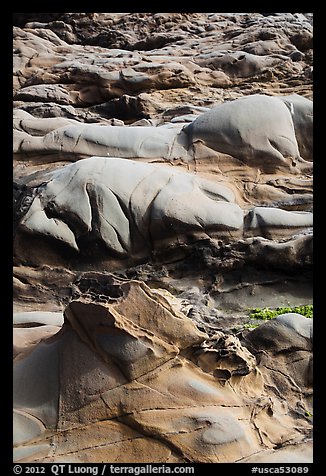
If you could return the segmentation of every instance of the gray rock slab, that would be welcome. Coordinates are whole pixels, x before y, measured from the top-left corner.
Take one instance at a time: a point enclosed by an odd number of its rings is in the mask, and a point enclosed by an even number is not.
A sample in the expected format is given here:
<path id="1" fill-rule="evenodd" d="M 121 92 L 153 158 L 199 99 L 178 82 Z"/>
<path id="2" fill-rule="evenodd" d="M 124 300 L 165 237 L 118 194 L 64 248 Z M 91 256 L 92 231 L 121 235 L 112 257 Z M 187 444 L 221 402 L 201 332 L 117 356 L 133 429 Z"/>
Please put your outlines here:
<path id="1" fill-rule="evenodd" d="M 32 327 L 36 325 L 43 325 L 62 326 L 64 321 L 62 312 L 31 311 L 29 312 L 19 312 L 13 314 L 13 322 L 14 326 L 25 327 Z"/>
<path id="2" fill-rule="evenodd" d="M 78 249 L 78 237 L 87 233 L 96 233 L 108 248 L 120 253 L 130 253 L 134 248 L 144 247 L 145 243 L 153 243 L 163 235 L 172 237 L 191 230 L 198 230 L 204 232 L 206 228 L 213 229 L 241 230 L 243 223 L 243 211 L 234 201 L 234 192 L 224 184 L 212 182 L 182 171 L 151 164 L 117 158 L 92 157 L 67 166 L 45 175 L 46 183 L 40 187 L 32 204 L 22 221 L 20 226 L 28 232 L 49 236 L 67 244 L 74 249 Z M 49 213 L 53 214 L 58 218 L 48 218 Z M 138 234 L 132 234 L 136 227 Z"/>

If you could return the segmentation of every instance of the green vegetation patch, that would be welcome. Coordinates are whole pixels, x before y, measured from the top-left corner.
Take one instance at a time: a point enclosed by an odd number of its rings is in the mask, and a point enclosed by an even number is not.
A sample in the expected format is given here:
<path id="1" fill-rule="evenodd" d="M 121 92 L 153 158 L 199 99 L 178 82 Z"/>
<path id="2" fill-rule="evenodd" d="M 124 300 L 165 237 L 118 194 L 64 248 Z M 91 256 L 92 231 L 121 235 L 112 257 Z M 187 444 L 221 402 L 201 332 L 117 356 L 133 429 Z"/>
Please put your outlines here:
<path id="1" fill-rule="evenodd" d="M 266 321 L 274 318 L 281 314 L 290 313 L 295 313 L 300 314 L 308 318 L 313 318 L 313 305 L 301 305 L 303 306 L 287 307 L 279 307 L 272 309 L 267 307 L 265 308 L 256 308 L 250 309 L 249 318 L 252 319 L 262 320 Z M 245 324 L 244 328 L 255 328 L 259 326 L 259 323 L 255 322 L 253 323 L 249 323 Z"/>

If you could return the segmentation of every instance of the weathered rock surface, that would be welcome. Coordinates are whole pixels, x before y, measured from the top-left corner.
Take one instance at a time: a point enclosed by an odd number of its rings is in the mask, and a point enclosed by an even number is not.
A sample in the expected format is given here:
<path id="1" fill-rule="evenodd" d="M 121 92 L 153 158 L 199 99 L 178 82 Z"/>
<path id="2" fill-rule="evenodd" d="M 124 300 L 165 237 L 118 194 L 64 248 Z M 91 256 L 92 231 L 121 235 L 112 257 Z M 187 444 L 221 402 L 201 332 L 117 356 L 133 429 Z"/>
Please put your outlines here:
<path id="1" fill-rule="evenodd" d="M 14 270 L 14 400 L 15 461 L 24 462 L 219 462 L 306 463 L 312 461 L 312 321 L 297 314 L 283 315 L 252 330 L 246 328 L 249 307 L 298 306 L 312 303 L 313 183 L 313 14 L 293 13 L 15 13 L 13 34 Z"/>
<path id="2" fill-rule="evenodd" d="M 93 157 L 64 167 L 42 177 L 42 185 L 31 192 L 34 197 L 26 213 L 19 221 L 16 239 L 18 257 L 25 262 L 53 264 L 53 256 L 47 260 L 46 253 L 34 245 L 34 253 L 24 254 L 25 235 L 52 241 L 65 245 L 68 250 L 62 248 L 63 256 L 69 257 L 69 248 L 72 252 L 71 259 L 81 259 L 85 256 L 97 260 L 101 258 L 102 262 L 116 256 L 138 259 L 148 259 L 153 252 L 172 245 L 176 248 L 192 240 L 209 237 L 229 242 L 247 236 L 258 235 L 263 238 L 291 238 L 292 234 L 311 229 L 313 224 L 312 213 L 305 211 L 291 211 L 268 207 L 255 207 L 245 213 L 236 203 L 232 188 L 206 180 L 192 174 L 153 164 L 148 164 L 121 159 Z M 252 248 L 260 246 L 260 241 L 251 241 Z M 301 241 L 311 239 L 309 235 L 303 235 Z M 62 261 L 59 252 L 58 262 Z M 292 249 L 294 241 L 290 240 Z M 302 252 L 302 246 L 297 252 Z"/>
<path id="3" fill-rule="evenodd" d="M 29 159 L 43 154 L 46 160 L 54 161 L 72 157 L 85 157 L 93 155 L 151 159 L 180 160 L 186 162 L 196 161 L 197 157 L 196 146 L 198 142 L 207 146 L 199 157 L 210 159 L 218 153 L 226 154 L 263 170 L 275 170 L 285 165 L 289 168 L 306 161 L 300 156 L 299 148 L 307 159 L 312 161 L 312 101 L 296 95 L 277 98 L 263 95 L 250 95 L 218 106 L 194 119 L 188 126 L 173 126 L 149 127 L 144 126 L 132 127 L 115 126 L 103 124 L 80 124 L 73 120 L 56 118 L 36 119 L 27 112 L 18 109 L 14 115 L 14 153 Z"/>
<path id="4" fill-rule="evenodd" d="M 208 336 L 198 330 L 192 320 L 174 310 L 165 297 L 140 282 L 108 279 L 101 303 L 88 292 L 71 302 L 64 312 L 65 322 L 60 332 L 42 340 L 37 346 L 22 354 L 15 362 L 14 375 L 15 435 L 15 462 L 116 462 L 236 462 L 256 460 L 258 456 L 264 462 L 272 461 L 271 452 L 276 446 L 286 449 L 284 460 L 281 452 L 279 462 L 288 461 L 288 452 L 294 460 L 302 461 L 302 447 L 307 461 L 311 461 L 309 419 L 303 412 L 308 412 L 306 399 L 298 402 L 298 394 L 311 387 L 311 379 L 305 377 L 307 360 L 303 358 L 299 366 L 297 356 L 311 355 L 309 320 L 301 316 L 283 315 L 273 322 L 274 333 L 269 337 L 270 344 L 281 335 L 285 326 L 290 327 L 292 339 L 278 344 L 273 355 L 273 369 L 269 368 L 264 358 L 259 365 L 255 356 L 234 337 L 218 333 L 208 347 L 205 341 Z M 282 352 L 286 354 L 286 361 L 294 364 L 297 373 L 296 382 L 282 371 L 277 374 L 278 388 L 270 385 L 278 366 L 283 364 Z M 257 331 L 246 337 L 252 345 L 260 342 Z M 268 323 L 260 328 L 261 334 L 268 333 Z"/>
<path id="5" fill-rule="evenodd" d="M 215 99 L 214 88 L 243 85 L 250 89 L 247 79 L 254 79 L 259 87 L 292 88 L 304 88 L 309 79 L 305 73 L 311 65 L 312 37 L 311 18 L 294 14 L 285 14 L 279 17 L 264 16 L 258 13 L 242 14 L 180 14 L 176 13 L 156 14 L 137 13 L 125 14 L 96 13 L 92 14 L 62 14 L 61 20 L 44 23 L 34 22 L 25 23 L 25 29 L 15 28 L 16 65 L 15 72 L 18 87 L 47 83 L 62 85 L 72 94 L 71 103 L 75 100 L 94 102 L 99 99 L 117 97 L 123 90 L 128 93 L 133 89 L 138 92 L 154 88 L 161 90 L 192 85 L 200 95 L 202 86 L 206 86 L 214 93 L 206 96 Z"/>
<path id="6" fill-rule="evenodd" d="M 312 151 L 304 138 L 312 136 L 312 102 L 297 95 L 287 96 L 286 99 L 261 95 L 252 95 L 222 104 L 203 114 L 184 129 L 190 137 L 192 143 L 202 142 L 213 150 L 231 155 L 245 162 L 250 162 L 264 170 L 267 162 L 269 169 L 277 168 L 280 162 L 284 162 L 289 158 L 294 165 L 300 158 L 299 148 L 303 149 L 308 160 L 312 160 Z"/>

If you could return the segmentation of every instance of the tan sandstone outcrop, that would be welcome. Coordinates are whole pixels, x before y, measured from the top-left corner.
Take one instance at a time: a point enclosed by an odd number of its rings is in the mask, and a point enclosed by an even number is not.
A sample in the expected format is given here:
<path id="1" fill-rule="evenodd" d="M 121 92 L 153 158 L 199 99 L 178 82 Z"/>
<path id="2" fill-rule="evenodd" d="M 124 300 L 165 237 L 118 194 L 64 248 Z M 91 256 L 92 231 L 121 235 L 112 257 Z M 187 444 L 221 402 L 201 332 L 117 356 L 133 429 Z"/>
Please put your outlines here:
<path id="1" fill-rule="evenodd" d="M 218 334 L 207 347 L 208 335 L 199 331 L 191 320 L 181 313 L 174 310 L 163 295 L 136 281 L 123 281 L 111 278 L 107 280 L 106 292 L 100 304 L 90 293 L 73 300 L 64 312 L 65 321 L 61 330 L 20 355 L 15 361 L 14 374 L 15 438 L 15 461 L 22 462 L 237 462 L 259 455 L 262 461 L 269 461 L 270 450 L 277 445 L 285 448 L 301 462 L 300 449 L 304 444 L 305 454 L 309 454 L 309 418 L 305 417 L 307 402 L 303 392 L 311 387 L 311 380 L 304 377 L 309 360 L 303 359 L 294 378 L 279 372 L 277 385 L 284 390 L 274 392 L 275 378 L 265 359 L 260 361 L 260 352 L 255 356 L 234 337 Z M 294 341 L 284 342 L 282 350 L 288 349 L 287 358 L 296 363 L 298 352 L 310 354 L 310 333 L 306 331 L 310 320 L 299 316 L 282 316 L 273 322 L 275 332 L 282 332 L 284 324 L 291 327 Z M 264 330 L 266 325 L 246 336 L 250 343 L 257 343 L 259 329 Z M 277 347 L 273 367 L 282 366 Z M 300 350 L 291 350 L 295 340 L 300 342 Z"/>

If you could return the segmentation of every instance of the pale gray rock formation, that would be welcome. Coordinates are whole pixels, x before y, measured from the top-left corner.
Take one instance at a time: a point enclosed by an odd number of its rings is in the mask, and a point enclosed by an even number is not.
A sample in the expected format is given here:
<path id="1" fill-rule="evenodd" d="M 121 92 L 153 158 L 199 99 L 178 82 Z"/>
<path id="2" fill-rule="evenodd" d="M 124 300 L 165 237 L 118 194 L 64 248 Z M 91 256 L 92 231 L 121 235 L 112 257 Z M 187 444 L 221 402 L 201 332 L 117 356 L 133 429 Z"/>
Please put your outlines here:
<path id="1" fill-rule="evenodd" d="M 33 156 L 52 155 L 52 160 L 60 160 L 66 156 L 85 157 L 93 155 L 135 158 L 191 161 L 196 160 L 196 145 L 202 142 L 207 148 L 199 154 L 201 158 L 210 158 L 218 153 L 227 154 L 260 169 L 272 171 L 279 168 L 290 168 L 298 164 L 300 168 L 305 159 L 312 161 L 312 102 L 297 95 L 282 97 L 274 97 L 263 95 L 252 95 L 221 104 L 197 117 L 193 116 L 189 125 L 184 126 L 182 122 L 189 121 L 188 117 L 181 119 L 179 126 L 175 119 L 173 124 L 156 127 L 139 126 L 134 128 L 101 124 L 82 124 L 70 119 L 58 118 L 40 119 L 34 118 L 25 111 L 18 110 L 14 116 L 14 153 L 24 156 Z M 305 158 L 300 157 L 300 148 Z"/>
<path id="2" fill-rule="evenodd" d="M 14 130 L 17 131 L 19 138 L 20 133 L 32 136 L 41 137 L 54 130 L 69 125 L 74 125 L 78 126 L 80 124 L 78 121 L 66 118 L 58 117 L 54 117 L 44 118 L 40 119 L 35 117 L 26 111 L 19 109 L 15 109 L 13 115 L 13 122 Z M 14 138 L 13 148 L 14 152 L 16 148 Z"/>
<path id="3" fill-rule="evenodd" d="M 61 118 L 38 119 L 32 118 L 26 111 L 18 111 L 18 116 L 15 127 L 17 128 L 14 139 L 14 152 L 29 156 L 52 155 L 52 159 L 57 160 L 73 156 L 77 159 L 81 157 L 88 157 L 94 155 L 133 158 L 152 158 L 170 160 L 179 158 L 188 161 L 188 154 L 187 150 L 188 138 L 181 130 L 183 125 L 152 127 L 141 126 L 135 127 L 113 126 L 102 124 L 82 124 L 72 120 Z M 36 133 L 32 136 L 33 126 Z M 40 131 L 44 131 L 43 137 Z"/>
<path id="4" fill-rule="evenodd" d="M 191 143 L 202 142 L 207 146 L 216 151 L 225 153 L 255 165 L 260 162 L 262 169 L 265 165 L 277 168 L 279 164 L 285 163 L 289 166 L 301 160 L 298 143 L 303 139 L 304 134 L 302 133 L 305 128 L 308 133 L 311 123 L 312 102 L 303 98 L 296 97 L 280 98 L 261 95 L 252 95 L 218 105 L 210 111 L 201 115 L 183 130 L 189 135 Z M 291 113 L 293 108 L 293 119 Z M 294 113 L 294 104 L 296 105 Z"/>
<path id="5" fill-rule="evenodd" d="M 83 240 L 87 239 L 87 248 L 98 240 L 104 244 L 107 250 L 123 256 L 149 255 L 156 248 L 164 247 L 168 243 L 177 243 L 179 239 L 184 240 L 186 235 L 196 237 L 209 235 L 228 241 L 241 238 L 244 234 L 258 234 L 272 238 L 277 233 L 283 233 L 283 237 L 312 227 L 312 212 L 294 212 L 275 208 L 255 207 L 247 215 L 235 201 L 235 196 L 231 188 L 221 183 L 206 180 L 192 174 L 154 164 L 150 164 L 117 158 L 91 157 L 66 166 L 43 176 L 43 184 L 36 189 L 35 196 L 28 210 L 19 223 L 18 230 L 27 233 L 49 237 L 65 244 L 74 250 L 83 252 Z"/>
<path id="6" fill-rule="evenodd" d="M 92 157 L 64 167 L 44 177 L 46 184 L 40 187 L 28 211 L 19 226 L 29 232 L 50 236 L 78 250 L 77 240 L 86 234 L 93 234 L 94 238 L 98 237 L 108 249 L 123 255 L 139 251 L 143 248 L 152 249 L 155 243 L 166 238 L 177 239 L 177 235 L 193 231 L 220 230 L 221 235 L 241 233 L 243 222 L 243 211 L 234 201 L 234 194 L 229 188 L 174 169 L 116 158 Z"/>
<path id="7" fill-rule="evenodd" d="M 241 463 L 264 463 L 277 464 L 281 463 L 294 464 L 298 464 L 313 463 L 312 455 L 313 449 L 313 444 L 312 439 L 303 444 L 296 443 L 292 444 L 290 443 L 283 448 L 272 449 L 266 450 L 258 454 L 245 459 L 241 460 Z"/>
<path id="8" fill-rule="evenodd" d="M 220 69 L 231 78 L 246 78 L 258 75 L 264 73 L 270 68 L 284 61 L 284 59 L 267 56 L 263 56 L 244 51 L 236 51 L 234 52 L 220 52 L 214 53 L 214 52 L 198 55 L 197 59 L 197 63 L 207 67 L 208 66 L 213 69 Z M 255 44 L 255 48 L 259 48 L 259 46 Z"/>
<path id="9" fill-rule="evenodd" d="M 19 463 L 95 463 L 101 461 L 127 463 L 160 463 L 230 462 L 285 463 L 308 463 L 312 461 L 312 352 L 311 321 L 297 315 L 283 316 L 252 330 L 246 328 L 249 307 L 299 306 L 312 303 L 312 159 L 313 14 L 303 13 L 14 13 L 13 51 L 14 169 L 14 312 L 14 460 Z"/>
<path id="10" fill-rule="evenodd" d="M 305 160 L 313 161 L 313 102 L 306 98 L 300 96 L 296 94 L 292 94 L 292 95 L 280 97 L 280 98 L 288 107 L 291 113 L 300 154 Z"/>
<path id="11" fill-rule="evenodd" d="M 313 217 L 312 213 L 301 211 L 293 211 L 283 210 L 279 208 L 263 207 L 255 207 L 250 211 L 246 217 L 246 233 L 248 236 L 253 235 L 263 236 L 265 238 L 275 239 L 279 233 L 279 237 L 280 237 L 290 229 L 294 235 L 296 229 L 299 230 L 306 226 L 307 230 L 313 226 Z"/>

